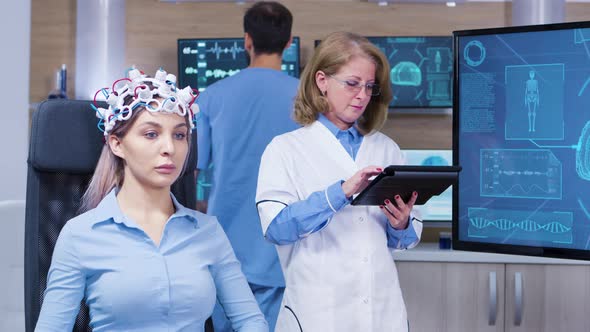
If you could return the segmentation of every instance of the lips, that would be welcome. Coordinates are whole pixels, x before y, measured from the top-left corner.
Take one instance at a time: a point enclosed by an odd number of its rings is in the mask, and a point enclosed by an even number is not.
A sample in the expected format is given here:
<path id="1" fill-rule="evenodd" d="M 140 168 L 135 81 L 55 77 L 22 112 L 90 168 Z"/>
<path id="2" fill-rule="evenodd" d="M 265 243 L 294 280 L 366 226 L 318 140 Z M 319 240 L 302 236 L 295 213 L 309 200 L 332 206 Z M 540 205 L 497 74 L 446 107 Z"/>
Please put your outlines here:
<path id="1" fill-rule="evenodd" d="M 167 174 L 173 173 L 175 171 L 176 167 L 174 164 L 165 164 L 157 167 L 156 166 L 156 171 L 160 173 Z"/>
<path id="2" fill-rule="evenodd" d="M 358 110 L 362 110 L 363 108 L 363 106 L 351 105 L 350 105 L 353 109 Z"/>

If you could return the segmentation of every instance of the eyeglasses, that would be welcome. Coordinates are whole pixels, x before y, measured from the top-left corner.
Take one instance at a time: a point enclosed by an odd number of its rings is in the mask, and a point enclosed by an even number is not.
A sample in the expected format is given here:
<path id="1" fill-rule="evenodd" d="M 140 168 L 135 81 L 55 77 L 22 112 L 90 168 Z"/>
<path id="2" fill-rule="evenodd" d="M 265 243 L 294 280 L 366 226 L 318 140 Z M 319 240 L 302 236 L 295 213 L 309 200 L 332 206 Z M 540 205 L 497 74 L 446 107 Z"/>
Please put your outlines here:
<path id="1" fill-rule="evenodd" d="M 335 80 L 344 86 L 346 90 L 350 91 L 352 93 L 357 93 L 364 87 L 367 94 L 372 96 L 376 96 L 380 95 L 381 90 L 379 84 L 375 83 L 367 83 L 363 85 L 362 83 L 356 80 L 348 79 L 350 80 L 342 80 L 330 74 L 329 77 Z"/>

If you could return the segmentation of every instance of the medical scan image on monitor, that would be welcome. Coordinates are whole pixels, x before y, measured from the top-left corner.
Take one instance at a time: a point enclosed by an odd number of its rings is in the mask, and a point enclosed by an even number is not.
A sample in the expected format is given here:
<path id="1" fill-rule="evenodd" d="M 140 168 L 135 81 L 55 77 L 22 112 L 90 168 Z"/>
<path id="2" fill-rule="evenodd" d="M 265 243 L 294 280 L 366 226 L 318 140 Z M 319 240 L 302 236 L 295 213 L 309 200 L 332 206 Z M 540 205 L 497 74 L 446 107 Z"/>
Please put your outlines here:
<path id="1" fill-rule="evenodd" d="M 413 210 L 415 217 L 426 223 L 435 222 L 445 222 L 450 224 L 452 220 L 452 186 L 437 196 L 433 196 L 425 205 L 415 205 Z M 452 166 L 452 150 L 404 149 L 402 151 L 405 157 L 406 165 L 429 166 Z"/>
<path id="2" fill-rule="evenodd" d="M 453 53 L 452 48 L 452 36 L 444 37 L 434 36 L 418 37 L 366 37 L 383 51 L 391 66 L 390 81 L 394 96 L 390 104 L 391 108 L 450 108 L 452 104 Z"/>
<path id="3" fill-rule="evenodd" d="M 201 38 L 199 39 L 178 39 L 178 45 L 179 85 L 184 86 L 188 85 L 201 91 L 203 91 L 210 85 L 221 79 L 234 75 L 249 65 L 249 59 L 246 51 L 244 48 L 244 38 Z M 293 37 L 293 42 L 283 53 L 283 59 L 281 69 L 288 74 L 295 77 L 299 77 L 300 71 L 299 42 L 299 37 Z"/>
<path id="4" fill-rule="evenodd" d="M 463 31 L 455 32 L 455 45 L 457 52 L 457 80 L 455 106 L 454 151 L 463 170 L 459 177 L 457 208 L 457 224 L 453 226 L 460 248 L 489 251 L 573 258 L 590 259 L 590 24 L 586 22 L 524 27 Z"/>

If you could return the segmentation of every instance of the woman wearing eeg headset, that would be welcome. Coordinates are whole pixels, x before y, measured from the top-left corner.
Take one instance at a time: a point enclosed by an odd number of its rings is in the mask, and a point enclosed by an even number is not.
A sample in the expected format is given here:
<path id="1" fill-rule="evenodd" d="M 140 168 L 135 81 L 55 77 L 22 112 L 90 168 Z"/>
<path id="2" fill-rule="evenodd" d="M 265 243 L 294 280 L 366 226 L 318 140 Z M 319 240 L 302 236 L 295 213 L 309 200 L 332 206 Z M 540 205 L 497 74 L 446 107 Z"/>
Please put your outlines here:
<path id="1" fill-rule="evenodd" d="M 171 193 L 171 186 L 184 169 L 189 149 L 190 131 L 194 127 L 195 97 L 190 87 L 180 90 L 174 86 L 175 76 L 159 70 L 152 79 L 133 69 L 128 77 L 115 82 L 111 91 L 101 90 L 107 97 L 108 109 L 94 107 L 104 129 L 105 144 L 91 182 L 83 198 L 84 213 L 68 221 L 61 232 L 54 249 L 47 285 L 36 331 L 71 331 L 83 298 L 90 309 L 90 326 L 96 331 L 203 331 L 205 321 L 212 312 L 217 297 L 236 331 L 268 331 L 268 326 L 258 307 L 225 234 L 215 218 L 182 206 Z"/>
<path id="2" fill-rule="evenodd" d="M 295 118 L 303 127 L 295 131 L 276 137 L 267 147 L 262 157 L 256 199 L 265 237 L 276 245 L 286 281 L 286 289 L 276 327 L 276 332 L 315 331 L 407 331 L 407 315 L 391 250 L 414 247 L 419 241 L 422 224 L 410 215 L 417 196 L 416 191 L 407 203 L 396 195 L 379 207 L 349 206 L 351 199 L 368 185 L 370 178 L 380 173 L 385 165 L 404 163 L 400 149 L 394 141 L 377 131 L 385 122 L 392 93 L 389 83 L 389 65 L 383 53 L 365 38 L 352 33 L 338 32 L 330 35 L 321 42 L 302 74 L 299 92 L 295 104 Z"/>

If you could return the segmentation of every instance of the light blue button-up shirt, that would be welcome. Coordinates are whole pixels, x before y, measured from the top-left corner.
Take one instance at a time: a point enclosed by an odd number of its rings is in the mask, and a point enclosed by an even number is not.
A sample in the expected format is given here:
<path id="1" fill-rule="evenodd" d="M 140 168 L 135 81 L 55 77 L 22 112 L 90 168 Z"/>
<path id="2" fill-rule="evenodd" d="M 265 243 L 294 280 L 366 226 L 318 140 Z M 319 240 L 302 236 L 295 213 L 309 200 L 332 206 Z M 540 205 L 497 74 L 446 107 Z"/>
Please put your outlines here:
<path id="1" fill-rule="evenodd" d="M 215 218 L 186 208 L 180 204 L 172 197 L 176 211 L 166 223 L 159 246 L 133 221 L 121 213 L 114 189 L 101 202 L 98 207 L 67 222 L 60 234 L 54 250 L 44 300 L 35 331 L 71 331 L 79 308 L 80 301 L 84 298 L 90 310 L 91 325 L 94 331 L 203 331 L 205 320 L 211 315 L 217 295 L 236 331 L 268 331 L 268 326 L 256 303 L 225 234 Z"/>
<path id="2" fill-rule="evenodd" d="M 266 238 L 273 243 L 281 245 L 292 243 L 297 241 L 305 234 L 316 232 L 324 227 L 336 211 L 340 210 L 351 202 L 345 195 L 342 189 L 342 180 L 331 185 L 324 191 L 313 192 L 306 200 L 299 201 L 287 206 L 273 219 L 266 232 Z M 363 136 L 354 126 L 345 131 L 341 130 L 321 113 L 318 119 L 338 140 L 354 161 L 362 142 Z M 411 221 L 405 230 L 397 230 L 387 223 L 387 242 L 389 248 L 404 249 L 419 240 Z"/>

